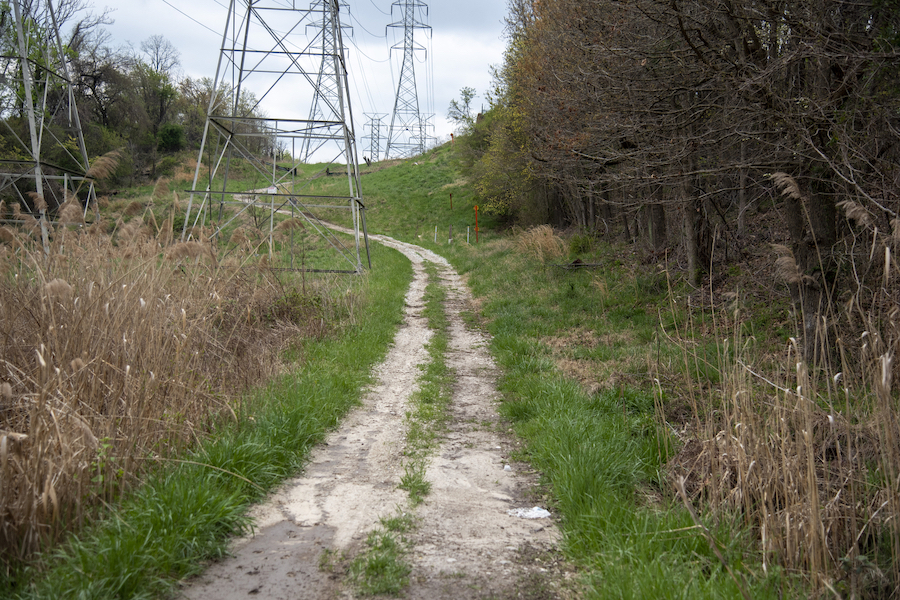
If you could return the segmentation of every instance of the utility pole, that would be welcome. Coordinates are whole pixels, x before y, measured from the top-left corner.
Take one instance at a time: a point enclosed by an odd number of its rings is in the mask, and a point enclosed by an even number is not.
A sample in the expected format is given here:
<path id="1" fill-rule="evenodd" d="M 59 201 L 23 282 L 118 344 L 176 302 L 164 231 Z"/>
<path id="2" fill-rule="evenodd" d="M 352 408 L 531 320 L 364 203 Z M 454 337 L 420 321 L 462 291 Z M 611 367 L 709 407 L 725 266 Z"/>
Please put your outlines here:
<path id="1" fill-rule="evenodd" d="M 427 16 L 429 7 L 418 0 L 396 0 L 392 5 L 392 12 L 396 6 L 402 14 L 402 20 L 388 25 L 388 27 L 403 29 L 403 44 L 393 46 L 392 50 L 401 48 L 403 53 L 399 80 L 385 154 L 386 158 L 396 157 L 403 158 L 417 155 L 423 153 L 426 147 L 428 119 L 423 117 L 420 111 L 415 72 L 415 54 L 417 50 L 427 52 L 425 47 L 415 41 L 414 33 L 416 29 L 431 30 L 431 27 L 418 18 L 417 14 Z"/>

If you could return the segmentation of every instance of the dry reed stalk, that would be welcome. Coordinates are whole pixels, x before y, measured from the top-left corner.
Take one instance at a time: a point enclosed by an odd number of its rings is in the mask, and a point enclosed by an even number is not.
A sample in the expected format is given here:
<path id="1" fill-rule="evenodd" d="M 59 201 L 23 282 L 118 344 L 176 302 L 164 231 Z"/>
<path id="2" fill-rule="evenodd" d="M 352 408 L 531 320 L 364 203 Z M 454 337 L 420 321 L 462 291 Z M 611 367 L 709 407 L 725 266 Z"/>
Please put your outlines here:
<path id="1" fill-rule="evenodd" d="M 211 257 L 211 248 L 195 242 L 170 248 L 168 261 L 158 261 L 157 244 L 118 245 L 94 227 L 70 233 L 63 253 L 58 237 L 52 241 L 52 261 L 43 261 L 43 248 L 38 244 L 24 246 L 12 267 L 25 276 L 10 277 L 0 289 L 0 555 L 23 556 L 48 547 L 64 533 L 63 528 L 77 526 L 90 514 L 90 507 L 110 499 L 139 475 L 150 452 L 170 455 L 194 440 L 193 424 L 202 425 L 221 412 L 234 414 L 229 405 L 238 391 L 254 385 L 277 370 L 281 352 L 301 330 L 304 335 L 320 335 L 324 314 L 343 319 L 346 309 L 330 301 L 315 303 L 293 315 L 294 321 L 282 324 L 258 317 L 248 324 L 246 307 L 255 315 L 266 315 L 285 289 L 268 271 L 260 278 L 238 272 L 222 279 L 209 269 L 186 268 L 179 258 Z M 126 250 L 142 263 L 120 260 Z"/>
<path id="2" fill-rule="evenodd" d="M 760 374 L 764 369 L 750 366 L 738 328 L 719 357 L 723 376 L 721 410 L 706 413 L 715 416 L 705 420 L 699 442 L 688 443 L 674 462 L 673 482 L 677 488 L 679 475 L 683 476 L 684 495 L 695 500 L 702 499 L 713 510 L 738 511 L 759 533 L 765 569 L 774 564 L 807 573 L 817 590 L 831 588 L 837 580 L 847 578 L 854 593 L 889 585 L 879 569 L 866 559 L 882 535 L 889 534 L 892 545 L 899 546 L 896 519 L 900 514 L 900 484 L 877 490 L 860 483 L 871 479 L 870 464 L 879 464 L 885 473 L 896 473 L 900 465 L 900 422 L 896 400 L 889 387 L 892 368 L 883 357 L 887 348 L 900 347 L 900 309 L 887 343 L 871 326 L 864 352 L 872 357 L 863 364 L 878 364 L 880 410 L 870 413 L 854 412 L 846 379 L 853 367 L 840 344 L 842 372 L 837 374 L 807 367 L 795 340 L 790 345 L 783 361 L 793 366 L 793 379 L 777 383 Z M 900 556 L 898 547 L 893 548 L 894 557 Z M 895 572 L 891 581 L 900 581 Z M 860 407 L 867 404 L 853 399 Z"/>
<path id="3" fill-rule="evenodd" d="M 802 280 L 802 274 L 796 262 L 795 258 L 791 249 L 786 246 L 779 244 L 772 244 L 772 249 L 779 255 L 775 262 L 776 272 L 779 277 L 788 284 L 799 284 Z"/>
<path id="4" fill-rule="evenodd" d="M 159 228 L 156 238 L 161 247 L 165 248 L 171 245 L 174 239 L 173 222 L 173 216 L 171 215 L 164 220 L 162 225 Z"/>
<path id="5" fill-rule="evenodd" d="M 843 209 L 848 219 L 855 221 L 859 225 L 870 229 L 873 225 L 873 220 L 871 215 L 863 206 L 852 200 L 845 200 L 837 203 L 837 207 Z"/>

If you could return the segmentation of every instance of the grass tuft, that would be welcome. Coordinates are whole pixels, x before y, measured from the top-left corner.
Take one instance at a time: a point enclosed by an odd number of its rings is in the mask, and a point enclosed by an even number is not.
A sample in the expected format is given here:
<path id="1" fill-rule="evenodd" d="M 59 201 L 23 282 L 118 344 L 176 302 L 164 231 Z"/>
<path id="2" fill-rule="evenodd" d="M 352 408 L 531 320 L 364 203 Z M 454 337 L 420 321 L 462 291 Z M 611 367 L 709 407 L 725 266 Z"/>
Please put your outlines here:
<path id="1" fill-rule="evenodd" d="M 387 595 L 398 596 L 408 584 L 411 567 L 405 559 L 407 552 L 404 540 L 392 532 L 376 529 L 370 533 L 366 541 L 366 548 L 349 566 L 349 575 L 362 595 Z"/>

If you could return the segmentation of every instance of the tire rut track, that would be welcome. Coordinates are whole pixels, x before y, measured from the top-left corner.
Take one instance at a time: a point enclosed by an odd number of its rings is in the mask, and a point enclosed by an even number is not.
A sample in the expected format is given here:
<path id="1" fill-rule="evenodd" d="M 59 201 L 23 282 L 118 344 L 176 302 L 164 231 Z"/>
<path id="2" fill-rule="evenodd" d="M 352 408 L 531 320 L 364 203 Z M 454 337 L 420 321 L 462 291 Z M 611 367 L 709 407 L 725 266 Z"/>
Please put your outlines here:
<path id="1" fill-rule="evenodd" d="M 313 454 L 302 476 L 286 482 L 266 503 L 252 508 L 257 533 L 234 542 L 233 557 L 213 565 L 202 575 L 186 583 L 181 597 L 196 600 L 228 600 L 253 596 L 276 599 L 356 597 L 353 589 L 343 583 L 341 574 L 319 568 L 323 552 L 355 554 L 382 517 L 389 517 L 402 508 L 416 515 L 417 527 L 408 537 L 411 549 L 407 558 L 413 568 L 405 598 L 417 599 L 514 597 L 532 577 L 541 575 L 542 567 L 534 561 L 521 561 L 523 549 L 528 557 L 554 551 L 559 535 L 550 520 L 531 521 L 508 515 L 507 510 L 530 505 L 525 500 L 537 477 L 523 465 L 510 465 L 509 454 L 518 443 L 502 426 L 497 413 L 496 368 L 487 350 L 488 337 L 466 327 L 461 316 L 471 302 L 466 287 L 445 259 L 427 250 L 382 236 L 369 237 L 405 254 L 413 263 L 414 279 L 407 294 L 404 321 L 385 362 L 377 368 L 377 383 L 365 396 L 362 406 L 354 410 Z M 448 430 L 430 459 L 426 474 L 432 491 L 416 509 L 407 509 L 407 494 L 396 488 L 403 473 L 402 453 L 405 440 L 405 415 L 410 395 L 417 389 L 418 367 L 429 359 L 425 346 L 431 335 L 421 314 L 427 278 L 423 264 L 427 261 L 438 265 L 442 284 L 448 288 L 447 311 L 450 324 L 450 348 L 446 359 L 456 374 Z"/>

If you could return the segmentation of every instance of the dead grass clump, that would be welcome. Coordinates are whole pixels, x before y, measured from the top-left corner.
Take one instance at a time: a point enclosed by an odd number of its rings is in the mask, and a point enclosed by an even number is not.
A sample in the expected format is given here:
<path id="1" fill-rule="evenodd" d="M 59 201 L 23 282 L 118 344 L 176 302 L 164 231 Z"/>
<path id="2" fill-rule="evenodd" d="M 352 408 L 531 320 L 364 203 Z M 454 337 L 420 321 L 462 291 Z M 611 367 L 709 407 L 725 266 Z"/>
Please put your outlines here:
<path id="1" fill-rule="evenodd" d="M 123 212 L 124 216 L 133 216 L 138 215 L 144 212 L 145 208 L 144 204 L 138 200 L 134 200 L 128 204 Z"/>
<path id="2" fill-rule="evenodd" d="M 245 228 L 239 228 L 234 231 L 229 239 L 229 244 L 235 246 L 242 246 L 248 243 L 249 241 L 248 237 L 247 237 Z"/>
<path id="3" fill-rule="evenodd" d="M 176 172 L 172 179 L 176 182 L 182 183 L 183 182 L 192 182 L 197 166 L 197 161 L 194 159 L 188 159 Z"/>
<path id="4" fill-rule="evenodd" d="M 293 219 L 288 219 L 281 222 L 276 226 L 276 230 L 280 232 L 290 232 L 296 230 L 305 230 L 306 227 L 302 219 L 296 218 L 291 218 Z"/>
<path id="5" fill-rule="evenodd" d="M 524 254 L 531 256 L 543 262 L 556 259 L 562 256 L 566 253 L 566 246 L 562 239 L 556 235 L 551 226 L 547 225 L 541 225 L 527 230 L 523 232 L 517 237 L 516 244 L 517 248 Z"/>

